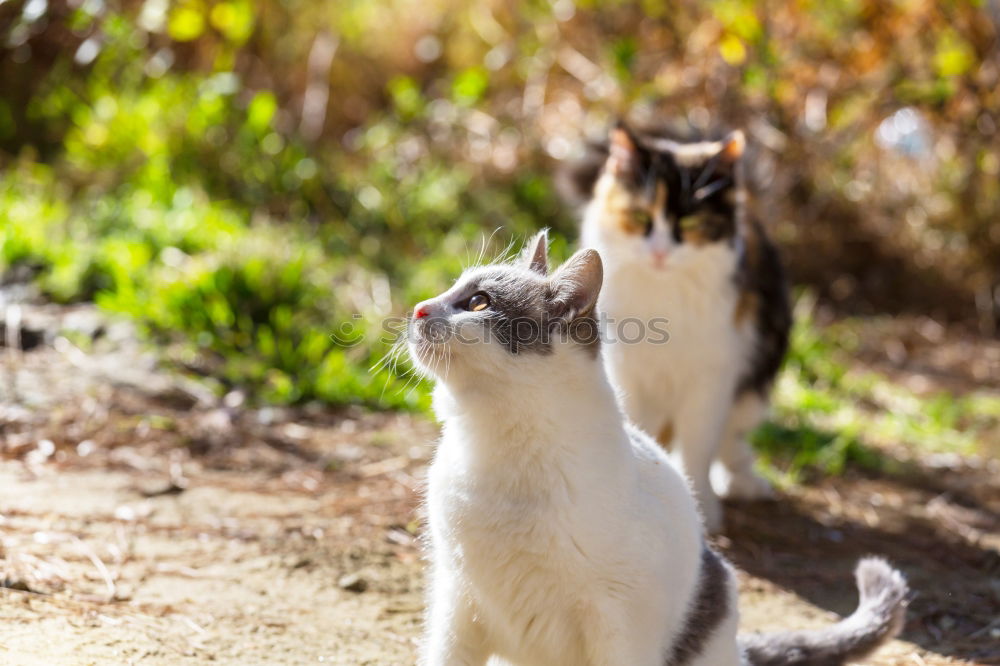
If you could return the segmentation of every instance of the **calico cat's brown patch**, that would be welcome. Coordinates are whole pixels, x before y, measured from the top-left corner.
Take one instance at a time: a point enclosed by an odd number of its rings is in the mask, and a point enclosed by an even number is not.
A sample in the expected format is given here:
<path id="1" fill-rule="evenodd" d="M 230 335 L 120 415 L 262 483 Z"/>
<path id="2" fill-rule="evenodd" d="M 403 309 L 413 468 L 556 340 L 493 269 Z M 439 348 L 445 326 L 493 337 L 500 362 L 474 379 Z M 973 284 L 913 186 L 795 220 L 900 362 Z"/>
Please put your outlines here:
<path id="1" fill-rule="evenodd" d="M 640 223 L 640 216 L 648 210 L 636 202 L 627 189 L 621 186 L 616 178 L 609 174 L 605 174 L 598 182 L 596 186 L 601 192 L 601 196 L 599 200 L 602 204 L 601 217 L 602 222 L 612 228 L 627 234 L 642 234 L 644 230 Z"/>
<path id="2" fill-rule="evenodd" d="M 744 290 L 741 293 L 734 312 L 733 320 L 736 325 L 740 326 L 752 317 L 759 307 L 759 298 L 755 293 Z"/>
<path id="3" fill-rule="evenodd" d="M 601 222 L 611 228 L 629 235 L 644 235 L 649 232 L 654 217 L 667 206 L 668 193 L 666 184 L 657 182 L 653 197 L 641 196 L 627 188 L 623 187 L 619 179 L 608 173 L 601 177 L 596 186 L 601 192 L 599 200 L 602 206 L 600 218 Z"/>
<path id="4" fill-rule="evenodd" d="M 666 449 L 669 449 L 673 440 L 674 434 L 674 427 L 672 422 L 668 422 L 661 430 L 657 437 L 657 440 L 660 445 Z"/>

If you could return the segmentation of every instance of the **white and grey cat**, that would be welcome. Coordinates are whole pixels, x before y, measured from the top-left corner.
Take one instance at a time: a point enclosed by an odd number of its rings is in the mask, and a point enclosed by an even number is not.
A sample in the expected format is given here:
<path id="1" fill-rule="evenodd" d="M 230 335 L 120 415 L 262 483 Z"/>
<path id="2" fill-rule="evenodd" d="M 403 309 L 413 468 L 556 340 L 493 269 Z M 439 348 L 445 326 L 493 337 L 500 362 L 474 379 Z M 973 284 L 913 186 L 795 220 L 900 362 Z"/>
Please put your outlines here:
<path id="1" fill-rule="evenodd" d="M 656 436 L 661 445 L 676 452 L 690 477 L 710 531 L 720 529 L 722 516 L 717 494 L 738 499 L 757 499 L 772 494 L 769 485 L 753 471 L 753 454 L 746 437 L 765 415 L 770 387 L 786 350 L 791 320 L 785 279 L 777 253 L 760 224 L 747 216 L 740 166 L 744 147 L 743 135 L 737 131 L 718 141 L 679 142 L 660 136 L 638 133 L 621 124 L 612 130 L 606 151 L 590 162 L 596 168 L 578 169 L 575 187 L 587 200 L 582 229 L 582 246 L 599 250 L 605 262 L 605 287 L 599 306 L 613 328 L 632 317 L 647 322 L 666 317 L 669 341 L 650 335 L 637 342 L 619 341 L 608 346 L 606 359 L 613 384 L 620 389 L 626 413 L 639 427 Z"/>
<path id="2" fill-rule="evenodd" d="M 490 662 L 530 666 L 832 666 L 865 655 L 899 632 L 907 587 L 901 575 L 879 559 L 863 559 L 856 571 L 861 603 L 852 616 L 824 630 L 737 637 L 736 587 L 731 567 L 706 544 L 696 503 L 685 481 L 653 439 L 626 423 L 603 367 L 594 311 L 602 281 L 602 261 L 595 250 L 581 250 L 550 276 L 547 269 L 545 233 L 541 233 L 518 262 L 469 269 L 450 290 L 415 307 L 409 340 L 411 354 L 419 368 L 436 378 L 435 408 L 444 430 L 429 473 L 429 607 L 421 663 L 427 666 L 477 666 Z"/>

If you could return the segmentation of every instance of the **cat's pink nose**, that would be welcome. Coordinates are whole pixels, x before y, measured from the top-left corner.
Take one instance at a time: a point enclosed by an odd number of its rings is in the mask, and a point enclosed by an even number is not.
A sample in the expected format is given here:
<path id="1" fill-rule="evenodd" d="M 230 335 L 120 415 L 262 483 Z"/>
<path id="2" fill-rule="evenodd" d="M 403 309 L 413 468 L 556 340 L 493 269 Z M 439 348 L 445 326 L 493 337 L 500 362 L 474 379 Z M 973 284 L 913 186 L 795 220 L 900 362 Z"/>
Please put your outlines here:
<path id="1" fill-rule="evenodd" d="M 418 304 L 417 305 L 414 310 L 414 318 L 423 318 L 429 316 L 430 312 L 429 304 L 426 301 Z"/>

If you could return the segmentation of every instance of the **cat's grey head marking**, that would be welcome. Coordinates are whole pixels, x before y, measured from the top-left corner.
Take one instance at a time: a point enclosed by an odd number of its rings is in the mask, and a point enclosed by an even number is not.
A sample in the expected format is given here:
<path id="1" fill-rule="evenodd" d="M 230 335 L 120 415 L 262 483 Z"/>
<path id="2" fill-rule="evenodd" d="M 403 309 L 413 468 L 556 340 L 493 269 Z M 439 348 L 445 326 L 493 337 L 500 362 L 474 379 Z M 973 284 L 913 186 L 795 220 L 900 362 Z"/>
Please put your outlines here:
<path id="1" fill-rule="evenodd" d="M 429 366 L 429 360 L 446 355 L 453 365 L 462 358 L 471 360 L 476 355 L 489 356 L 491 347 L 501 348 L 506 355 L 515 357 L 551 355 L 558 344 L 568 344 L 582 348 L 596 356 L 599 340 L 594 310 L 603 279 L 603 269 L 599 255 L 591 249 L 578 252 L 552 274 L 548 272 L 547 233 L 543 230 L 527 244 L 520 257 L 513 262 L 478 267 L 466 271 L 452 288 L 438 296 L 418 304 L 414 310 L 411 348 L 417 360 Z"/>

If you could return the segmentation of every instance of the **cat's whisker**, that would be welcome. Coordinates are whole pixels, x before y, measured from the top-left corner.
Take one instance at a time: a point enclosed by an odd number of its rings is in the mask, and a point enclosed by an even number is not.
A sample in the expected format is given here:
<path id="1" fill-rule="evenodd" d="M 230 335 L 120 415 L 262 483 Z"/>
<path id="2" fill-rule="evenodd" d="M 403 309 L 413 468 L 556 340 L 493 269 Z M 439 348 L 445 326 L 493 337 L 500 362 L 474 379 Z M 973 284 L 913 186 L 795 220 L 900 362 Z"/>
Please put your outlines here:
<path id="1" fill-rule="evenodd" d="M 423 377 L 423 373 L 419 368 L 410 366 L 405 372 L 406 380 L 403 385 L 399 390 L 397 394 L 405 393 L 409 395 L 408 390 L 412 385 L 415 387 Z"/>
<path id="2" fill-rule="evenodd" d="M 380 394 L 380 401 L 384 399 L 386 390 L 387 390 L 390 383 L 392 377 L 396 373 L 386 373 L 384 382 Z"/>
<path id="3" fill-rule="evenodd" d="M 369 373 L 375 374 L 386 369 L 389 364 L 391 363 L 395 348 L 395 344 L 385 354 L 368 369 Z"/>
<path id="4" fill-rule="evenodd" d="M 439 369 L 442 362 L 449 356 L 444 346 L 438 345 L 434 347 L 434 362 L 432 368 L 432 374 L 436 376 L 440 376 Z"/>
<path id="5" fill-rule="evenodd" d="M 391 345 L 389 349 L 374 365 L 369 368 L 369 372 L 373 374 L 386 369 L 390 364 L 393 366 L 391 370 L 395 371 L 395 365 L 405 345 L 406 336 L 404 332 L 404 335 L 400 337 Z"/>
<path id="6" fill-rule="evenodd" d="M 398 355 L 396 351 L 396 345 L 394 344 L 390 349 L 369 371 L 374 373 L 383 372 L 386 374 L 386 385 L 390 381 L 390 376 L 396 374 L 395 360 Z"/>
<path id="7" fill-rule="evenodd" d="M 497 226 L 488 237 L 484 236 L 479 255 L 478 254 L 475 264 L 472 266 L 477 267 L 483 265 L 489 245 L 491 245 L 496 234 L 500 232 L 502 227 Z"/>
<path id="8" fill-rule="evenodd" d="M 432 355 L 431 362 L 429 367 L 431 376 L 437 376 L 437 371 L 440 361 L 440 356 L 439 351 L 436 347 L 432 347 L 431 351 Z"/>
<path id="9" fill-rule="evenodd" d="M 488 241 L 488 237 L 484 234 L 480 236 L 480 247 L 475 259 L 475 260 L 469 263 L 470 267 L 480 266 L 485 253 Z"/>
<path id="10" fill-rule="evenodd" d="M 450 348 L 446 345 L 438 345 L 437 350 L 439 354 L 435 367 L 435 374 L 437 374 L 442 362 L 444 363 L 445 369 L 444 374 L 439 375 L 445 379 L 450 368 L 451 356 Z"/>
<path id="11" fill-rule="evenodd" d="M 405 349 L 405 344 L 401 344 L 399 349 L 400 349 L 399 353 L 396 353 L 392 361 L 392 370 L 394 374 L 399 374 L 399 366 L 400 362 L 403 357 L 402 351 Z"/>
<path id="12" fill-rule="evenodd" d="M 415 370 L 411 377 L 400 391 L 401 392 L 406 391 L 404 399 L 409 399 L 413 392 L 419 386 L 420 382 L 424 377 L 424 372 Z M 430 343 L 422 342 L 421 354 L 426 353 L 422 350 L 429 348 L 431 352 L 431 362 L 429 365 L 433 373 L 433 367 L 436 351 L 435 346 Z M 412 388 L 410 385 L 412 381 Z"/>
<path id="13" fill-rule="evenodd" d="M 468 263 L 470 267 L 479 265 L 484 255 L 487 241 L 486 235 L 482 235 L 480 239 L 480 248 L 475 260 Z"/>
<path id="14" fill-rule="evenodd" d="M 409 396 L 408 390 L 412 384 L 419 382 L 421 372 L 418 368 L 412 367 L 407 370 L 406 374 L 408 375 L 403 385 L 397 390 L 395 394 L 397 397 L 401 395 Z"/>
<path id="15" fill-rule="evenodd" d="M 517 259 L 517 254 L 513 252 L 513 251 L 517 243 L 517 238 L 511 238 L 511 239 L 503 250 L 498 254 L 493 263 L 508 263 Z"/>
<path id="16" fill-rule="evenodd" d="M 449 350 L 445 350 L 443 353 L 445 360 L 445 369 L 442 378 L 446 379 L 449 375 L 450 370 L 451 366 L 451 354 Z"/>
<path id="17" fill-rule="evenodd" d="M 393 377 L 402 378 L 413 371 L 412 367 L 407 369 L 401 374 L 399 370 L 399 362 L 406 347 L 406 343 L 408 331 L 408 328 L 404 335 L 397 339 L 390 349 L 376 365 L 381 365 L 380 371 L 386 371 L 385 381 L 381 392 L 380 399 L 384 398 L 386 390 Z"/>

